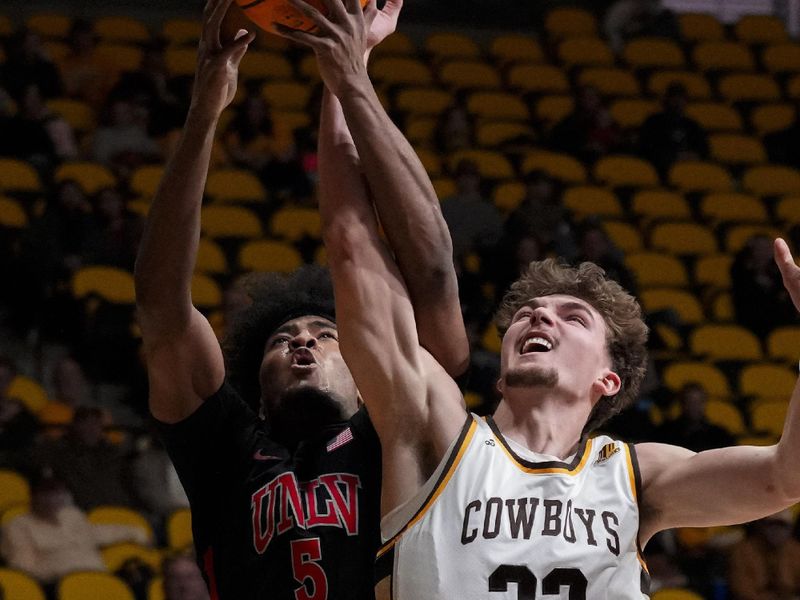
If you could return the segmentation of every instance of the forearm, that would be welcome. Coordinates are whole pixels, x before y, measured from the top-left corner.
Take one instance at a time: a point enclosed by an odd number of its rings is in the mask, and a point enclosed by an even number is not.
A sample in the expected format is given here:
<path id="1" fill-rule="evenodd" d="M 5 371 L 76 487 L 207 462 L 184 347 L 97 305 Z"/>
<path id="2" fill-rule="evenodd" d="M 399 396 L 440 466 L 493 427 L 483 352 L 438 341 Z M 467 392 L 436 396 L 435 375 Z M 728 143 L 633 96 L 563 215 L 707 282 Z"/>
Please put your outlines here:
<path id="1" fill-rule="evenodd" d="M 792 393 L 781 438 L 777 445 L 776 454 L 777 466 L 775 470 L 776 476 L 780 478 L 779 488 L 788 499 L 797 502 L 800 498 L 800 473 L 797 468 L 797 457 L 800 452 L 800 380 L 798 380 Z"/>

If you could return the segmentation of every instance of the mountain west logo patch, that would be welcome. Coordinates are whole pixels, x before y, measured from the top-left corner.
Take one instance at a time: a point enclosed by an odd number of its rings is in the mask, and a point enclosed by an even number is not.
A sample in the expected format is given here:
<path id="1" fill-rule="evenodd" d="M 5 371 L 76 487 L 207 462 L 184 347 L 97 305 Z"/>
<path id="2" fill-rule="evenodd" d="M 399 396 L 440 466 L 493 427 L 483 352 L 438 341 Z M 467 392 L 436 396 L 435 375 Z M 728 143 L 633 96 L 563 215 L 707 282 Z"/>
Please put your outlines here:
<path id="1" fill-rule="evenodd" d="M 603 463 L 610 459 L 612 456 L 620 451 L 620 449 L 617 444 L 612 442 L 607 444 L 602 447 L 598 453 L 594 464 L 598 464 Z"/>

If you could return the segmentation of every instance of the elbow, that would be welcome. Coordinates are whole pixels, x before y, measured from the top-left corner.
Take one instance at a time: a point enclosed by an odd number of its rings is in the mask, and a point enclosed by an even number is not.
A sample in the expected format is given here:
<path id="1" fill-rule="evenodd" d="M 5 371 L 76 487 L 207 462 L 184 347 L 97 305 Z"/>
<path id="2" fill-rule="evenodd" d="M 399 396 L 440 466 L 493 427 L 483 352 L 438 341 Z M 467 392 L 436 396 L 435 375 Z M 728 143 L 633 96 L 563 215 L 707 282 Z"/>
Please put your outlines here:
<path id="1" fill-rule="evenodd" d="M 800 502 L 800 474 L 796 468 L 796 461 L 789 451 L 780 444 L 773 447 L 775 453 L 771 473 L 771 481 L 768 487 L 770 492 L 776 496 L 781 504 L 789 506 Z"/>

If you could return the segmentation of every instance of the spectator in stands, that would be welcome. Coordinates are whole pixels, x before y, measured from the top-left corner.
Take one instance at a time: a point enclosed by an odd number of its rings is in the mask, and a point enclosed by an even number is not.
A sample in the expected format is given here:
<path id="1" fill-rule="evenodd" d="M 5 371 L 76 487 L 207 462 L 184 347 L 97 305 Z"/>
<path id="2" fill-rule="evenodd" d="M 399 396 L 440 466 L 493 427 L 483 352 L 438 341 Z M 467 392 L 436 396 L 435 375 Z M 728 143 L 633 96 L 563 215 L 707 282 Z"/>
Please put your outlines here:
<path id="1" fill-rule="evenodd" d="M 474 144 L 475 127 L 474 120 L 468 111 L 464 102 L 459 100 L 446 109 L 439 117 L 434 132 L 435 143 L 439 152 L 446 154 L 459 150 L 472 148 Z"/>
<path id="2" fill-rule="evenodd" d="M 575 259 L 575 264 L 587 261 L 593 262 L 604 269 L 608 277 L 615 280 L 628 290 L 635 294 L 637 287 L 635 278 L 625 264 L 623 252 L 614 244 L 602 226 L 600 221 L 594 218 L 588 218 L 579 226 L 578 239 L 579 251 Z"/>
<path id="3" fill-rule="evenodd" d="M 674 162 L 680 160 L 694 160 L 708 157 L 708 145 L 705 131 L 698 122 L 685 114 L 688 96 L 685 86 L 677 81 L 667 87 L 663 101 L 663 110 L 647 118 L 640 129 L 639 144 L 641 154 L 655 166 L 664 179 L 668 173 L 669 169 Z"/>
<path id="4" fill-rule="evenodd" d="M 605 15 L 603 27 L 610 44 L 616 54 L 621 54 L 625 44 L 632 38 L 642 36 L 660 36 L 678 40 L 680 36 L 680 29 L 676 18 L 673 12 L 664 8 L 661 0 L 618 0 L 610 6 Z"/>
<path id="5" fill-rule="evenodd" d="M 160 148 L 148 132 L 149 114 L 147 106 L 141 102 L 118 98 L 111 101 L 107 109 L 106 123 L 98 128 L 95 133 L 92 152 L 94 160 L 120 170 L 123 176 L 142 164 L 157 160 L 160 154 Z"/>
<path id="6" fill-rule="evenodd" d="M 163 578 L 164 600 L 209 600 L 209 594 L 199 569 L 193 557 L 186 555 L 177 555 L 165 559 L 162 565 Z"/>
<path id="7" fill-rule="evenodd" d="M 107 571 L 100 552 L 102 546 L 125 541 L 149 544 L 147 533 L 136 527 L 124 525 L 96 525 L 89 522 L 84 512 L 72 505 L 69 493 L 64 482 L 50 473 L 35 476 L 31 483 L 31 512 L 16 517 L 3 527 L 0 549 L 9 567 L 26 572 L 46 586 L 54 587 L 60 577 L 76 571 Z"/>
<path id="8" fill-rule="evenodd" d="M 68 40 L 69 52 L 60 63 L 61 76 L 63 80 L 65 94 L 70 97 L 84 101 L 92 105 L 96 109 L 102 106 L 108 92 L 114 82 L 116 73 L 113 65 L 108 64 L 95 52 L 99 39 L 91 21 L 79 18 L 74 20 L 68 34 Z"/>
<path id="9" fill-rule="evenodd" d="M 772 132 L 764 136 L 764 143 L 770 162 L 786 165 L 796 168 L 800 168 L 800 101 L 796 101 L 794 107 L 795 114 L 794 118 L 794 122 L 785 128 Z"/>
<path id="10" fill-rule="evenodd" d="M 622 142 L 622 132 L 596 88 L 588 84 L 578 87 L 574 110 L 554 126 L 549 135 L 550 145 L 557 150 L 571 154 L 590 164 L 599 158 L 618 149 Z"/>
<path id="11" fill-rule="evenodd" d="M 732 548 L 729 564 L 729 580 L 732 600 L 791 600 L 800 597 L 800 543 L 791 537 L 793 519 L 791 511 L 788 509 L 754 522 L 749 527 L 747 537 Z"/>
<path id="12" fill-rule="evenodd" d="M 501 239 L 503 222 L 499 212 L 496 207 L 483 197 L 481 187 L 481 177 L 477 164 L 470 159 L 463 159 L 457 164 L 455 172 L 456 194 L 443 200 L 441 204 L 442 213 L 450 231 L 453 243 L 453 254 L 456 262 L 463 260 L 465 256 L 474 251 L 481 255 L 490 253 Z"/>
<path id="13" fill-rule="evenodd" d="M 66 428 L 72 421 L 77 407 L 87 405 L 92 399 L 91 385 L 80 363 L 72 355 L 66 355 L 58 358 L 52 368 L 50 402 L 43 407 L 38 416 L 44 426 L 62 429 Z"/>
<path id="14" fill-rule="evenodd" d="M 140 215 L 127 210 L 122 192 L 115 187 L 107 187 L 98 191 L 92 199 L 93 213 L 84 247 L 83 257 L 85 264 L 97 264 L 115 266 L 132 272 L 137 250 L 144 226 L 143 220 Z"/>
<path id="15" fill-rule="evenodd" d="M 732 298 L 737 322 L 762 337 L 778 326 L 796 322 L 797 315 L 790 298 L 783 285 L 780 273 L 773 260 L 772 240 L 764 235 L 757 235 L 749 239 L 736 255 L 731 267 Z"/>
<path id="16" fill-rule="evenodd" d="M 656 430 L 655 435 L 656 440 L 663 443 L 682 446 L 696 452 L 735 445 L 735 439 L 728 431 L 708 421 L 705 414 L 708 398 L 708 394 L 704 387 L 697 383 L 688 383 L 681 390 L 679 395 L 680 413 L 676 418 L 665 422 Z"/>
<path id="17" fill-rule="evenodd" d="M 27 452 L 33 443 L 39 429 L 39 425 L 35 416 L 18 400 L 8 396 L 8 390 L 17 373 L 16 363 L 6 356 L 0 355 L 0 468 L 10 468 L 21 469 L 27 467 L 26 460 Z"/>
<path id="18" fill-rule="evenodd" d="M 83 406 L 77 408 L 68 431 L 63 438 L 56 440 L 48 440 L 39 445 L 35 453 L 37 464 L 51 468 L 55 474 L 67 484 L 78 506 L 85 511 L 102 504 L 128 506 L 132 504 L 129 488 L 126 454 L 122 448 L 109 442 L 105 435 L 105 415 L 101 408 Z"/>
<path id="19" fill-rule="evenodd" d="M 44 98 L 52 98 L 60 95 L 62 91 L 62 81 L 57 68 L 42 45 L 39 35 L 26 28 L 21 28 L 9 39 L 6 49 L 7 58 L 4 64 L 0 64 L 0 83 L 13 97 L 19 97 L 28 86 L 33 85 L 37 86 Z"/>

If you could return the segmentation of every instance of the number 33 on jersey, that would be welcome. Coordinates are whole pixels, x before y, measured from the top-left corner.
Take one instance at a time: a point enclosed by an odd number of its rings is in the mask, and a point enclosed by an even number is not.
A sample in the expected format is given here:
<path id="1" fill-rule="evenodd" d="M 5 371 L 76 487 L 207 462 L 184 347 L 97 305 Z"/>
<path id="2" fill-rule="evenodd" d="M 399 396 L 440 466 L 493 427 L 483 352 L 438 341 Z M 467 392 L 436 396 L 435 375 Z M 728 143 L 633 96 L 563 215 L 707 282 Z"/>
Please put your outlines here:
<path id="1" fill-rule="evenodd" d="M 649 578 L 637 544 L 639 517 L 638 503 L 639 477 L 634 447 L 601 435 L 587 441 L 568 463 L 526 453 L 504 438 L 492 420 L 471 416 L 454 444 L 427 485 L 408 504 L 387 515 L 382 524 L 384 543 L 377 558 L 378 600 L 479 600 L 559 600 L 639 600 L 648 598 Z"/>

